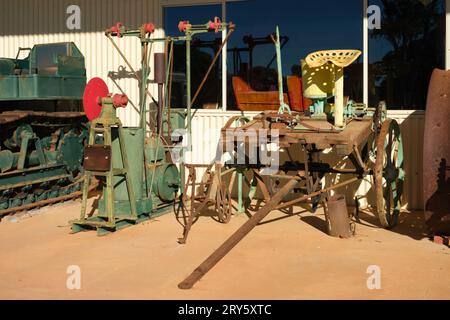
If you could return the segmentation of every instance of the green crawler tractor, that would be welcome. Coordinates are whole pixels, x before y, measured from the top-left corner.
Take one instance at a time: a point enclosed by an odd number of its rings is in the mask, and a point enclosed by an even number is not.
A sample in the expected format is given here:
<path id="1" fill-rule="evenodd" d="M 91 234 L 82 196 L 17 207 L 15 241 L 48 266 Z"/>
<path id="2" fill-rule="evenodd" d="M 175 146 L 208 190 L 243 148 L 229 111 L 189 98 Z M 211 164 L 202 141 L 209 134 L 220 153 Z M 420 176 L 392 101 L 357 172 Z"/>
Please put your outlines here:
<path id="1" fill-rule="evenodd" d="M 86 73 L 84 57 L 73 42 L 36 45 L 32 48 L 20 48 L 16 58 L 0 58 L 0 218 L 6 215 L 55 202 L 69 199 L 80 195 L 83 152 L 88 130 L 87 121 L 83 112 L 82 99 L 86 81 Z M 19 59 L 25 50 L 29 52 L 26 58 Z"/>

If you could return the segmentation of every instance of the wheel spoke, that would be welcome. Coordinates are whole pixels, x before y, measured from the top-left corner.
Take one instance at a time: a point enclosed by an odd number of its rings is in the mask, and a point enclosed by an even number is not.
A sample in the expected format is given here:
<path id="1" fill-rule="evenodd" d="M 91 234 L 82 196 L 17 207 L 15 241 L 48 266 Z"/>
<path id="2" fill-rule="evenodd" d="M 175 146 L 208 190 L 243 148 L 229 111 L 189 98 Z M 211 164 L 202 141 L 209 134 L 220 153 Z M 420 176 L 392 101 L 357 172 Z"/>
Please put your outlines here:
<path id="1" fill-rule="evenodd" d="M 400 199 L 401 193 L 399 192 L 400 190 L 400 186 L 399 181 L 395 181 L 391 183 L 391 187 L 393 200 L 394 210 L 400 210 Z"/>
<path id="2" fill-rule="evenodd" d="M 398 170 L 398 179 L 403 181 L 405 177 L 405 172 L 401 166 Z"/>
<path id="3" fill-rule="evenodd" d="M 392 154 L 392 130 L 389 130 L 388 138 L 388 142 L 386 148 L 386 158 L 387 162 L 386 167 L 390 167 L 392 164 L 392 158 L 391 160 Z"/>
<path id="4" fill-rule="evenodd" d="M 398 160 L 398 142 L 396 139 L 394 146 L 392 154 L 392 162 L 394 167 L 397 168 L 398 168 L 399 165 Z"/>
<path id="5" fill-rule="evenodd" d="M 392 227 L 396 224 L 398 215 L 400 211 L 401 207 L 402 183 L 404 179 L 403 162 L 403 148 L 399 126 L 395 120 L 388 119 L 383 122 L 377 142 L 377 149 L 375 165 L 374 178 L 376 182 L 375 186 L 377 198 L 377 211 L 380 222 L 385 227 Z"/>
<path id="6" fill-rule="evenodd" d="M 386 216 L 389 223 L 390 223 L 391 215 L 391 193 L 392 189 L 391 187 L 391 183 L 387 183 L 386 194 L 385 198 L 386 208 Z"/>

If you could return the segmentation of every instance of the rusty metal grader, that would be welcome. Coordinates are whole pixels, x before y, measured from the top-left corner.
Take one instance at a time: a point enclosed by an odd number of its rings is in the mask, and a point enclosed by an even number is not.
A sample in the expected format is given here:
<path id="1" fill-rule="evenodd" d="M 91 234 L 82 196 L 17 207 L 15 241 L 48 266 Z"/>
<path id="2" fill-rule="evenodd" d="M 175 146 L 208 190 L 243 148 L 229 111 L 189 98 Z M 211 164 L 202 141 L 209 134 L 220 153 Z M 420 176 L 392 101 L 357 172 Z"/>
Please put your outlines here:
<path id="1" fill-rule="evenodd" d="M 283 97 L 278 31 L 275 43 L 277 48 L 280 98 L 280 110 L 262 112 L 251 120 L 243 117 L 232 117 L 222 130 L 221 144 L 232 158 L 224 164 L 226 170 L 234 169 L 239 176 L 238 183 L 238 205 L 242 211 L 244 203 L 249 204 L 259 188 L 264 199 L 261 208 L 178 286 L 182 289 L 189 289 L 259 223 L 273 210 L 288 208 L 302 202 L 310 202 L 314 211 L 318 204 L 323 204 L 327 215 L 327 203 L 331 192 L 372 176 L 376 197 L 376 210 L 381 226 L 391 229 L 397 222 L 401 207 L 401 199 L 405 174 L 403 168 L 403 151 L 402 140 L 399 126 L 395 120 L 386 118 L 386 108 L 383 102 L 376 108 L 370 108 L 353 102 L 343 96 L 343 68 L 356 60 L 360 53 L 356 50 L 331 50 L 312 53 L 302 61 L 302 69 L 304 88 L 303 94 L 314 102 L 307 112 L 292 112 Z M 322 160 L 323 150 L 334 150 L 338 158 L 350 162 L 349 166 L 334 166 Z M 323 178 L 330 174 L 337 174 L 350 177 L 334 184 L 322 185 Z M 274 163 L 271 156 L 274 152 L 287 154 L 288 159 L 284 162 Z M 247 182 L 250 191 L 245 200 L 243 194 L 243 182 Z M 266 178 L 276 182 L 267 184 L 262 180 L 268 169 L 269 174 Z M 271 150 L 263 160 L 261 150 Z"/>

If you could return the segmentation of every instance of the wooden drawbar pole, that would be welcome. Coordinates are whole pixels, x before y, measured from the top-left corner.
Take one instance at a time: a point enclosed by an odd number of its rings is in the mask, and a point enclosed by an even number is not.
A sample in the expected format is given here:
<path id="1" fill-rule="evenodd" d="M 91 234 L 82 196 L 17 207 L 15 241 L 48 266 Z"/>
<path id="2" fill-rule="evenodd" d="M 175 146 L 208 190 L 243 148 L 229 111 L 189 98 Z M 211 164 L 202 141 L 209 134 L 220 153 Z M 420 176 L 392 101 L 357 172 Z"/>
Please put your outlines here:
<path id="1" fill-rule="evenodd" d="M 191 289 L 196 282 L 198 281 L 211 269 L 235 246 L 256 226 L 273 210 L 275 209 L 282 200 L 291 190 L 295 188 L 299 181 L 293 179 L 287 182 L 270 200 L 266 205 L 259 210 L 245 223 L 234 233 L 214 252 L 184 280 L 177 285 L 181 289 Z"/>

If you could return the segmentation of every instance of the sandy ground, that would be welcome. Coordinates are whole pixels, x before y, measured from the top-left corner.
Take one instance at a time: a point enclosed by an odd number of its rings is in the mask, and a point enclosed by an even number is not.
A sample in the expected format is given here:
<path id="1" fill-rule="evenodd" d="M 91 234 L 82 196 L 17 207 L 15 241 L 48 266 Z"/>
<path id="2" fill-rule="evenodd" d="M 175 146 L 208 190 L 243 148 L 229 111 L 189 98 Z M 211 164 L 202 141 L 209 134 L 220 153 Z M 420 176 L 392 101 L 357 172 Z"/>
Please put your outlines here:
<path id="1" fill-rule="evenodd" d="M 220 262 L 191 290 L 180 290 L 176 286 L 248 218 L 245 214 L 233 217 L 229 225 L 219 224 L 210 217 L 202 217 L 194 226 L 187 245 L 179 245 L 176 241 L 182 230 L 172 213 L 148 222 L 125 229 L 105 237 L 97 237 L 95 232 L 69 234 L 68 221 L 79 216 L 80 202 L 68 202 L 35 211 L 19 218 L 5 219 L 0 223 L 0 299 L 302 299 L 450 299 L 450 250 L 445 246 L 434 244 L 424 236 L 422 215 L 418 213 L 402 214 L 401 225 L 392 231 L 377 228 L 377 220 L 367 214 L 361 214 L 362 221 L 357 224 L 357 236 L 347 240 L 326 236 L 324 217 L 321 210 L 314 216 L 298 206 L 292 215 L 280 212 L 273 212 Z M 78 265 L 81 269 L 81 290 L 69 290 L 66 286 L 68 265 Z M 381 290 L 367 289 L 367 268 L 371 265 L 378 265 L 381 271 Z"/>

